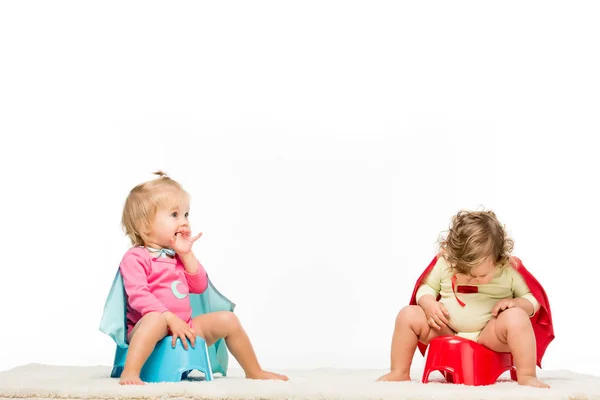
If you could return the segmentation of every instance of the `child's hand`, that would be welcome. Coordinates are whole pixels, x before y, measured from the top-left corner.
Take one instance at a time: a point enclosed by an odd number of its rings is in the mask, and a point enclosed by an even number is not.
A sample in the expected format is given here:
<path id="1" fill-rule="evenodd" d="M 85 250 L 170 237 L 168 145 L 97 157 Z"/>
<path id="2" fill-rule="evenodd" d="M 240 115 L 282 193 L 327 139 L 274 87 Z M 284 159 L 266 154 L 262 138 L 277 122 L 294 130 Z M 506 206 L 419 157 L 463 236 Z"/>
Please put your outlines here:
<path id="1" fill-rule="evenodd" d="M 449 316 L 449 313 L 446 308 L 443 304 L 437 301 L 433 301 L 426 305 L 424 309 L 427 319 L 428 325 L 437 330 L 440 330 L 448 325 L 448 321 L 447 316 Z"/>
<path id="2" fill-rule="evenodd" d="M 177 338 L 180 338 L 185 350 L 188 350 L 188 346 L 187 342 L 186 337 L 190 340 L 192 347 L 195 347 L 196 334 L 194 329 L 192 328 L 184 321 L 172 312 L 166 312 L 165 316 L 167 323 L 167 325 L 172 335 L 172 347 L 175 347 Z"/>
<path id="3" fill-rule="evenodd" d="M 192 238 L 190 229 L 184 229 L 180 232 L 177 232 L 173 238 L 171 238 L 171 248 L 180 256 L 188 253 L 191 251 L 193 243 L 197 240 L 202 236 L 202 232 Z"/>
<path id="4" fill-rule="evenodd" d="M 518 303 L 512 298 L 506 298 L 508 299 L 503 299 L 498 301 L 493 307 L 491 312 L 494 317 L 495 317 L 500 313 L 505 310 L 510 308 L 519 307 Z"/>

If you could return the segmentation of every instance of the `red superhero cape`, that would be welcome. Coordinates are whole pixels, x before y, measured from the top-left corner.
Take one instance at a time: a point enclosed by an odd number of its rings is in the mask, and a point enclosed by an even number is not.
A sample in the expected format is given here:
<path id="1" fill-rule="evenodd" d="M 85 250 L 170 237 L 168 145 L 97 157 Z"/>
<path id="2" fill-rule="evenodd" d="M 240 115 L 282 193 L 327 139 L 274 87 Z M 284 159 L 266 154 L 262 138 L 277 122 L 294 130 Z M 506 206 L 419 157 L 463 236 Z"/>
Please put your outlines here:
<path id="1" fill-rule="evenodd" d="M 545 352 L 547 347 L 554 338 L 554 334 L 550 307 L 548 298 L 542 286 L 524 266 L 518 257 L 512 257 L 512 265 L 515 270 L 520 273 L 532 294 L 540 304 L 540 307 L 536 314 L 530 319 L 532 324 L 536 340 L 537 353 L 537 364 L 541 369 L 541 361 Z M 433 268 L 438 260 L 437 254 L 429 265 L 421 275 L 417 281 L 412 294 L 410 305 L 417 305 L 416 301 L 416 294 L 418 289 L 423 281 Z M 420 342 L 417 343 L 422 355 L 425 355 L 427 346 Z"/>

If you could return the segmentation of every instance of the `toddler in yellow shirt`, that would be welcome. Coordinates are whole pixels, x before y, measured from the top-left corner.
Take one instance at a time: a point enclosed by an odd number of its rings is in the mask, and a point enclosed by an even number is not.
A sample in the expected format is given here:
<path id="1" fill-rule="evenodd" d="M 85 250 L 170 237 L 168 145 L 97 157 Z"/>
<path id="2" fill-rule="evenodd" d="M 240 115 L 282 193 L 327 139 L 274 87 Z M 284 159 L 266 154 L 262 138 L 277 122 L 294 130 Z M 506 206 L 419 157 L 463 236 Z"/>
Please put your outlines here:
<path id="1" fill-rule="evenodd" d="M 493 211 L 462 211 L 453 217 L 447 236 L 440 240 L 440 251 L 418 281 L 410 303 L 399 312 L 396 319 L 391 348 L 391 371 L 377 380 L 382 381 L 397 381 L 410 380 L 409 372 L 415 350 L 419 346 L 423 355 L 429 340 L 442 335 L 458 335 L 480 343 L 496 352 L 512 352 L 519 384 L 546 388 L 550 386 L 536 378 L 536 363 L 541 366 L 541 358 L 547 346 L 554 337 L 548 298 L 539 282 L 527 271 L 518 258 L 511 256 L 513 244 Z"/>

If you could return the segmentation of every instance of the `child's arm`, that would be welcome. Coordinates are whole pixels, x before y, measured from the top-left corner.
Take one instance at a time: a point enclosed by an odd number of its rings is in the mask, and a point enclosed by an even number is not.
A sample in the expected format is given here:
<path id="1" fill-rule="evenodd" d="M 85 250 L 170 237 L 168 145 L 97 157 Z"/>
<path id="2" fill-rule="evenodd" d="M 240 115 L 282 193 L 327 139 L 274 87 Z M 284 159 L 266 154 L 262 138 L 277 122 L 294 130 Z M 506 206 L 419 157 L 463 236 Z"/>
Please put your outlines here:
<path id="1" fill-rule="evenodd" d="M 147 277 L 147 271 L 148 267 L 147 262 L 142 255 L 135 252 L 129 252 L 124 257 L 121 263 L 120 268 L 125 290 L 128 298 L 128 302 L 131 307 L 139 312 L 143 316 L 151 312 L 158 312 L 162 313 L 168 311 L 167 307 L 152 294 L 149 289 Z"/>
<path id="2" fill-rule="evenodd" d="M 428 325 L 437 330 L 440 330 L 449 324 L 448 320 L 449 314 L 445 306 L 437 301 L 441 288 L 442 267 L 446 266 L 445 262 L 440 258 L 430 273 L 425 278 L 417 291 L 415 298 L 417 303 L 423 310 L 427 318 Z"/>
<path id="3" fill-rule="evenodd" d="M 521 274 L 517 271 L 509 267 L 512 275 L 512 290 L 514 295 L 514 299 L 518 306 L 527 312 L 530 317 L 534 315 L 540 307 L 540 305 L 536 298 L 534 297 L 529 288 L 526 284 Z"/>
<path id="4" fill-rule="evenodd" d="M 439 258 L 431 272 L 427 276 L 423 281 L 416 293 L 415 299 L 418 305 L 423 306 L 426 304 L 420 304 L 423 302 L 430 303 L 431 300 L 436 301 L 441 289 L 441 271 L 443 262 L 441 258 Z"/>
<path id="5" fill-rule="evenodd" d="M 192 251 L 192 247 L 195 241 L 199 239 L 202 235 L 201 233 L 191 238 L 191 232 L 189 229 L 185 229 L 178 235 L 171 239 L 171 246 L 176 252 L 184 267 L 186 279 L 187 280 L 190 293 L 200 294 L 204 292 L 208 286 L 208 278 L 206 272 L 201 264 L 197 259 Z"/>
<path id="6" fill-rule="evenodd" d="M 192 251 L 191 251 L 181 256 L 180 257 L 185 269 L 185 274 L 188 284 L 190 293 L 200 294 L 204 292 L 208 286 L 208 278 L 205 269 L 195 256 Z"/>

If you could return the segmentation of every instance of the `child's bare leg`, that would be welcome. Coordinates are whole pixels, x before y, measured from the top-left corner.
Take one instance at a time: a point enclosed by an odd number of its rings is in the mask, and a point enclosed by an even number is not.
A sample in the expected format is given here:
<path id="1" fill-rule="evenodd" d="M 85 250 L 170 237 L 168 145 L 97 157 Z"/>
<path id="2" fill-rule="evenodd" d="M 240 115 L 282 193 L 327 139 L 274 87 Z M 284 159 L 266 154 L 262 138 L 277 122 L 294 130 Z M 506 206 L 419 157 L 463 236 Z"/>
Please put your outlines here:
<path id="1" fill-rule="evenodd" d="M 140 319 L 132 331 L 131 338 L 124 368 L 119 383 L 123 385 L 134 384 L 140 385 L 143 384 L 139 376 L 142 367 L 153 350 L 157 342 L 166 336 L 168 332 L 166 320 L 162 314 L 157 312 L 150 312 Z"/>
<path id="2" fill-rule="evenodd" d="M 405 381 L 410 380 L 410 368 L 415 351 L 419 341 L 426 344 L 435 337 L 443 335 L 450 335 L 454 333 L 450 328 L 444 327 L 439 331 L 431 328 L 427 322 L 427 318 L 424 311 L 420 306 L 411 305 L 403 308 L 398 314 L 396 318 L 391 348 L 391 371 L 377 379 L 379 381 Z"/>
<path id="3" fill-rule="evenodd" d="M 491 319 L 481 333 L 478 342 L 491 349 L 498 352 L 511 352 L 513 356 L 514 361 L 517 372 L 518 384 L 537 387 L 549 388 L 550 386 L 538 379 L 536 375 L 536 343 L 532 325 L 528 315 L 523 309 L 514 307 L 501 312 L 496 318 Z"/>
<path id="4" fill-rule="evenodd" d="M 232 312 L 226 311 L 220 311 L 197 316 L 193 320 L 195 330 L 198 335 L 204 338 L 208 346 L 213 345 L 219 338 L 224 338 L 229 350 L 243 369 L 247 378 L 254 379 L 265 379 L 288 380 L 287 376 L 265 371 L 260 366 L 249 338 L 236 315 Z"/>

